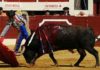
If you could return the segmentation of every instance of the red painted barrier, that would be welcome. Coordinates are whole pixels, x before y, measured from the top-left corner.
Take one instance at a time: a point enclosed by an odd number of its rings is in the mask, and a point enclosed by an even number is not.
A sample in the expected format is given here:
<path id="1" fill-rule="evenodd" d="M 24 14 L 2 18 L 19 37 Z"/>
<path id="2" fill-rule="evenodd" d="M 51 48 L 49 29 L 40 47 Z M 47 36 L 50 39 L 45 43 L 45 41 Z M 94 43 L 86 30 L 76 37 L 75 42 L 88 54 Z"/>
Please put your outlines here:
<path id="1" fill-rule="evenodd" d="M 54 20 L 58 19 L 58 20 L 62 19 L 66 19 L 74 25 L 79 25 L 87 27 L 87 26 L 91 26 L 92 27 L 94 31 L 96 36 L 99 35 L 100 35 L 100 23 L 99 25 L 100 21 L 100 16 L 94 16 L 82 17 L 68 16 L 43 16 L 45 15 L 41 16 L 37 15 L 38 16 L 30 16 L 30 27 L 33 31 L 34 30 L 39 26 L 39 22 L 40 23 L 45 19 L 49 19 L 47 20 L 51 19 L 55 19 Z M 18 34 L 17 30 L 12 27 L 11 27 L 9 31 L 8 32 L 5 37 L 8 38 L 16 38 Z M 0 33 L 2 31 L 7 21 L 7 17 L 0 17 Z M 47 22 L 48 21 L 44 22 L 47 24 L 50 23 L 54 24 L 58 24 L 57 20 L 55 23 L 55 21 L 53 22 L 54 21 L 50 22 L 49 21 Z"/>
<path id="2" fill-rule="evenodd" d="M 47 20 L 52 19 L 66 19 L 74 25 L 79 25 L 87 27 L 87 26 L 91 26 L 94 30 L 95 34 L 98 35 L 100 34 L 100 23 L 99 25 L 100 21 L 100 16 L 96 16 L 90 17 L 92 16 L 88 17 L 81 17 L 67 16 L 36 16 L 32 17 L 31 15 L 30 20 L 30 28 L 33 30 L 37 28 L 39 24 L 39 23 L 43 21 L 43 19 L 49 19 Z M 18 34 L 17 30 L 13 27 L 11 27 L 6 35 L 6 38 L 16 38 L 16 37 Z M 4 27 L 7 22 L 8 18 L 6 17 L 0 17 L 0 33 L 1 33 Z M 47 23 L 48 25 L 48 22 L 51 23 L 54 23 L 52 24 L 56 23 L 56 24 L 59 22 L 50 22 L 49 21 L 44 23 Z"/>

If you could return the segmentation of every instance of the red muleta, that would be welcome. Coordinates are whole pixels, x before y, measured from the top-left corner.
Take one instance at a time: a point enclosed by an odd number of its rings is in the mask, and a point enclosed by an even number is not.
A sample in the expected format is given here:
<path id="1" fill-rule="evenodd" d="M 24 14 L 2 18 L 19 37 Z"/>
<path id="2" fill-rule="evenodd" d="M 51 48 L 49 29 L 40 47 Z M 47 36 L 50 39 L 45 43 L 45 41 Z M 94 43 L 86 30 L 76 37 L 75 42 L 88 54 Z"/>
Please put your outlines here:
<path id="1" fill-rule="evenodd" d="M 2 36 L 0 39 L 0 60 L 6 63 L 12 65 L 10 66 L 15 67 L 19 66 L 18 62 L 15 55 L 13 51 L 8 48 L 8 47 L 3 44 L 4 38 Z"/>

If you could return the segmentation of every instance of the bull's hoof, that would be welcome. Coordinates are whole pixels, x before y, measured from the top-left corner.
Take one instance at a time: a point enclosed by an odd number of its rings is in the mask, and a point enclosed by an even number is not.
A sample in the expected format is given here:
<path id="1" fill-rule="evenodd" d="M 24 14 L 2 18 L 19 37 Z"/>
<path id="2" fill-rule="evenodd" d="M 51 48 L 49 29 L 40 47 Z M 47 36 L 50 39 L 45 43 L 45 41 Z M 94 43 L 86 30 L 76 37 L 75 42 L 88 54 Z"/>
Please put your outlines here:
<path id="1" fill-rule="evenodd" d="M 58 63 L 56 63 L 55 65 L 57 68 L 58 64 Z"/>
<path id="2" fill-rule="evenodd" d="M 55 66 L 58 66 L 58 62 L 56 61 L 54 62 Z"/>
<path id="3" fill-rule="evenodd" d="M 94 66 L 95 68 L 100 66 L 99 64 L 97 64 Z"/>
<path id="4" fill-rule="evenodd" d="M 100 66 L 99 62 L 97 65 L 96 63 L 96 66 Z"/>
<path id="5" fill-rule="evenodd" d="M 26 67 L 30 68 L 34 66 L 34 64 L 27 64 Z"/>
<path id="6" fill-rule="evenodd" d="M 79 67 L 79 64 L 74 64 L 75 67 Z"/>

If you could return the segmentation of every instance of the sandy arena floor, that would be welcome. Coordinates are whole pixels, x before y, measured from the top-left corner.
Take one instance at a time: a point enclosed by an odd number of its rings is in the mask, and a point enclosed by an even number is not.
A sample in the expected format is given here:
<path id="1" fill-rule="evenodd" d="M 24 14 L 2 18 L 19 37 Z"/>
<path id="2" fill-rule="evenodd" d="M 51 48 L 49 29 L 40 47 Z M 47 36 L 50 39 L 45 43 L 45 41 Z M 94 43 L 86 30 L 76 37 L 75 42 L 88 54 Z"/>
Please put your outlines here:
<path id="1" fill-rule="evenodd" d="M 57 66 L 55 66 L 49 57 L 48 54 L 46 54 L 41 57 L 37 60 L 35 65 L 33 67 L 29 68 L 26 67 L 26 63 L 23 56 L 17 56 L 17 59 L 20 65 L 19 67 L 11 67 L 8 65 L 2 62 L 0 62 L 0 70 L 100 70 L 100 66 L 95 68 L 94 66 L 95 64 L 95 60 L 93 56 L 91 54 L 87 53 L 87 55 L 80 65 L 80 67 L 73 67 L 73 64 L 78 60 L 79 56 L 79 55 L 76 50 L 75 53 L 70 53 L 69 51 L 65 50 L 63 51 L 58 51 L 54 53 L 55 57 L 57 60 L 59 65 Z M 100 47 L 96 47 L 96 48 L 99 53 L 99 58 L 100 56 Z M 11 48 L 14 48 L 10 46 L 9 48 L 13 49 Z"/>

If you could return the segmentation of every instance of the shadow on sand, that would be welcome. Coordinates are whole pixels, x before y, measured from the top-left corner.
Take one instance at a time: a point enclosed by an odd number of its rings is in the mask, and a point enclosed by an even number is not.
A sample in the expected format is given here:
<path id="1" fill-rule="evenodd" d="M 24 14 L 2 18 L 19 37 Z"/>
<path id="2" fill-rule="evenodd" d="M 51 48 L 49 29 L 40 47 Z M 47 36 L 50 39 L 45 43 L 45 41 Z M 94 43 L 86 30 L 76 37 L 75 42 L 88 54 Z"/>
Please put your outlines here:
<path id="1" fill-rule="evenodd" d="M 10 67 L 14 68 L 16 67 L 12 67 L 10 64 L 0 63 L 0 68 L 12 68 Z M 22 65 L 17 66 L 20 67 L 25 67 L 27 66 L 20 64 Z"/>

